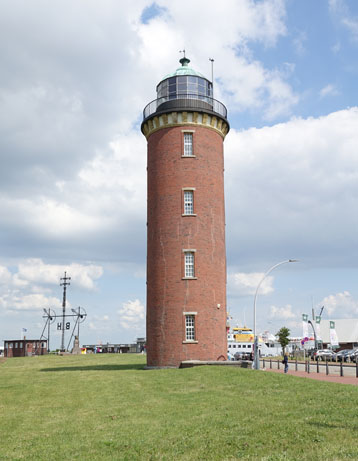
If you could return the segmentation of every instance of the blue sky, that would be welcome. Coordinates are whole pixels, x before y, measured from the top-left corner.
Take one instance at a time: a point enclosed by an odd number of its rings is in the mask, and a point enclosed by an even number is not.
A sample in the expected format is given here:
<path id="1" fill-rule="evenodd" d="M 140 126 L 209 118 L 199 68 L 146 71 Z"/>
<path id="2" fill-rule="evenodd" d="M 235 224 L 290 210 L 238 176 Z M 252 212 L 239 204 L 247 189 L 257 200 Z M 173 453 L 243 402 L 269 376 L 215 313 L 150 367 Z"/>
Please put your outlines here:
<path id="1" fill-rule="evenodd" d="M 29 338 L 41 335 L 43 307 L 61 311 L 62 293 L 59 283 L 65 269 L 72 279 L 68 292 L 69 307 L 83 306 L 89 314 L 81 332 L 81 343 L 131 342 L 145 333 L 146 183 L 146 140 L 140 132 L 142 110 L 155 96 L 155 87 L 162 77 L 178 68 L 179 50 L 185 48 L 194 68 L 211 78 L 210 57 L 214 58 L 215 96 L 228 107 L 231 130 L 225 141 L 225 176 L 228 279 L 228 307 L 234 323 L 252 325 L 253 296 L 258 282 L 267 269 L 278 262 L 294 257 L 301 262 L 280 266 L 265 280 L 258 297 L 258 329 L 274 332 L 287 325 L 295 335 L 301 334 L 301 314 L 325 306 L 323 318 L 358 318 L 358 252 L 357 248 L 358 166 L 358 113 L 357 90 L 358 62 L 358 2 L 351 0 L 227 0 L 218 4 L 196 1 L 68 1 L 0 2 L 0 56 L 2 64 L 0 84 L 0 340 L 17 338 L 25 327 Z M 60 345 L 60 335 L 53 330 L 53 347 Z"/>

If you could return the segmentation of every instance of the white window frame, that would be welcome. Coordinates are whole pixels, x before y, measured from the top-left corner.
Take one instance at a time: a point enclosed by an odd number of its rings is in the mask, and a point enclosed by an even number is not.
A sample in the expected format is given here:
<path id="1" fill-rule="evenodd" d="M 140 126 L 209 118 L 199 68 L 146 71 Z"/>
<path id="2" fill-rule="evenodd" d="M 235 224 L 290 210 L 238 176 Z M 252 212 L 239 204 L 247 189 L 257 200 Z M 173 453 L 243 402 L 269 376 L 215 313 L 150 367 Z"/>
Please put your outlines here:
<path id="1" fill-rule="evenodd" d="M 183 250 L 184 256 L 184 275 L 183 279 L 196 279 L 195 272 L 195 254 L 196 250 L 194 249 L 185 249 Z"/>
<path id="2" fill-rule="evenodd" d="M 183 131 L 183 152 L 182 157 L 195 157 L 194 152 L 194 141 L 193 143 L 194 135 L 194 131 Z"/>
<path id="3" fill-rule="evenodd" d="M 182 343 L 198 343 L 197 339 L 196 322 L 196 318 L 197 312 L 183 312 L 184 317 L 185 339 Z"/>
<path id="4" fill-rule="evenodd" d="M 194 212 L 194 194 L 195 188 L 192 188 L 186 187 L 182 189 L 183 199 L 183 211 L 182 216 L 197 216 Z M 189 200 L 188 197 L 192 197 Z"/>

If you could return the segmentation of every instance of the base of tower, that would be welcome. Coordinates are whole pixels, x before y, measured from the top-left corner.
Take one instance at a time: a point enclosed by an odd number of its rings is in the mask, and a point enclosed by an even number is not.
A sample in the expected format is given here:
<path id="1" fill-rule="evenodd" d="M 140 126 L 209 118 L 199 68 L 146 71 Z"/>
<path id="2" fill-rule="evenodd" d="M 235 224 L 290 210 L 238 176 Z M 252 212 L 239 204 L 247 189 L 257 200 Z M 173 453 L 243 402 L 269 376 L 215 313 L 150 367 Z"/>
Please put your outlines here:
<path id="1" fill-rule="evenodd" d="M 189 361 L 184 361 L 180 363 L 180 368 L 191 368 L 197 366 L 211 365 L 228 366 L 233 366 L 245 368 L 251 368 L 252 366 L 252 361 L 207 361 L 191 360 L 187 360 Z"/>
<path id="2" fill-rule="evenodd" d="M 168 369 L 176 369 L 181 367 L 179 366 L 180 367 L 172 366 L 146 366 L 142 369 L 147 370 L 151 370 Z"/>

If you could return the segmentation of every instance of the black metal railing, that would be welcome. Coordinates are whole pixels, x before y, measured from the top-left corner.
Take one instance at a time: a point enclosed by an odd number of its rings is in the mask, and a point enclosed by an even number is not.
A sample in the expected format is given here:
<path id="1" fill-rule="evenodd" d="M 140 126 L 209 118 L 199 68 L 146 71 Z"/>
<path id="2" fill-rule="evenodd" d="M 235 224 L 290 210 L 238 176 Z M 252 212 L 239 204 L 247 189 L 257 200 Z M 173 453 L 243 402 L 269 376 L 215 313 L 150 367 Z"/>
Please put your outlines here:
<path id="1" fill-rule="evenodd" d="M 143 121 L 158 111 L 159 112 L 177 108 L 177 109 L 206 110 L 216 113 L 225 119 L 227 119 L 227 110 L 224 104 L 217 100 L 207 96 L 198 94 L 192 94 L 187 93 L 183 94 L 176 94 L 159 98 L 150 102 L 143 110 Z"/>
<path id="2" fill-rule="evenodd" d="M 343 362 L 337 363 L 331 362 L 329 363 L 327 359 L 323 362 L 319 363 L 318 360 L 316 364 L 306 360 L 304 361 L 299 361 L 296 357 L 295 361 L 289 361 L 290 366 L 290 370 L 299 371 L 303 371 L 309 374 L 315 371 L 318 375 L 323 370 L 326 375 L 338 376 L 343 377 L 345 376 L 350 377 L 354 377 L 358 378 L 358 361 L 354 364 L 343 364 Z M 263 358 L 259 360 L 262 364 L 263 368 L 268 367 L 271 369 L 275 368 L 280 369 L 281 360 L 273 359 Z M 272 364 L 277 364 L 274 368 Z"/>

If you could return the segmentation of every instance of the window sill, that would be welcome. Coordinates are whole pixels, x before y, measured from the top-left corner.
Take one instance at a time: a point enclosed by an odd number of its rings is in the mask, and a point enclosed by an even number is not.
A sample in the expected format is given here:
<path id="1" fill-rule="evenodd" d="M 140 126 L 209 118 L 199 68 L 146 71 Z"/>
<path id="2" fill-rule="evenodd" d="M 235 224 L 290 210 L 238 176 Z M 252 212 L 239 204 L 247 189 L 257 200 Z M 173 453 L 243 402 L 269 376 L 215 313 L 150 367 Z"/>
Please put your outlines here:
<path id="1" fill-rule="evenodd" d="M 186 344 L 196 344 L 199 342 L 196 340 L 186 340 L 188 341 L 184 341 L 181 343 Z"/>
<path id="2" fill-rule="evenodd" d="M 182 277 L 182 280 L 197 280 L 197 277 Z"/>
<path id="3" fill-rule="evenodd" d="M 198 215 L 196 214 L 184 214 L 183 212 L 182 217 L 195 217 Z"/>
<path id="4" fill-rule="evenodd" d="M 185 158 L 196 158 L 196 156 L 194 155 L 183 155 L 180 157 Z"/>

